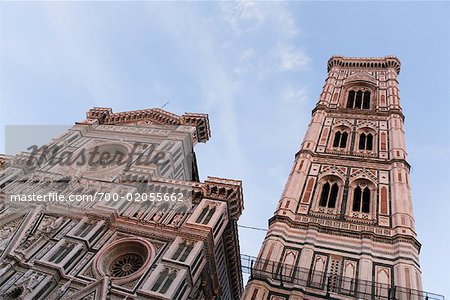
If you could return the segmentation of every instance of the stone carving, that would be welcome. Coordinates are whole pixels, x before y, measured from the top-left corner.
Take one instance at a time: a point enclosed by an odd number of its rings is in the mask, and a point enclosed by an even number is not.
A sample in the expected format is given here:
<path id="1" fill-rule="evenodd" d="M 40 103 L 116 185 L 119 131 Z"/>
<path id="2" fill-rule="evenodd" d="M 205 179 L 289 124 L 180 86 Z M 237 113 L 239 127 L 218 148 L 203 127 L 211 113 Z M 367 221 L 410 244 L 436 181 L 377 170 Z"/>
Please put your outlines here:
<path id="1" fill-rule="evenodd" d="M 9 241 L 15 233 L 19 227 L 23 219 L 23 217 L 19 217 L 5 224 L 0 227 L 0 248 L 5 246 Z"/>
<path id="2" fill-rule="evenodd" d="M 183 215 L 181 213 L 177 213 L 174 217 L 171 222 L 171 225 L 178 226 L 182 219 L 183 219 Z"/>
<path id="3" fill-rule="evenodd" d="M 57 218 L 48 216 L 44 216 L 37 229 L 34 233 L 30 233 L 26 239 L 22 243 L 18 248 L 18 250 L 26 250 L 39 240 L 42 239 L 46 240 L 50 239 L 51 235 L 60 227 L 64 220 L 65 219 L 61 217 Z"/>

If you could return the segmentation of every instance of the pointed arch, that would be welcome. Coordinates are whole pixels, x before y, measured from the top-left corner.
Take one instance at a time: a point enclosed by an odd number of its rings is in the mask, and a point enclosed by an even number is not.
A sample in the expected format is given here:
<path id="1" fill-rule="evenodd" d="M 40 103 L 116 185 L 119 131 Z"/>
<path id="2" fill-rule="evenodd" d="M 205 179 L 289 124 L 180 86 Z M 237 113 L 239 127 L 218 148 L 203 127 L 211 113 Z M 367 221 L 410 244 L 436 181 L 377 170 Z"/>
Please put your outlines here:
<path id="1" fill-rule="evenodd" d="M 322 188 L 322 192 L 321 194 L 319 206 L 324 207 L 328 206 L 327 205 L 328 200 L 329 196 L 330 189 L 330 185 L 327 181 L 323 186 Z"/>
<path id="2" fill-rule="evenodd" d="M 357 91 L 356 94 L 355 105 L 354 107 L 358 109 L 361 109 L 362 107 L 362 95 L 363 95 L 362 91 Z"/>
<path id="3" fill-rule="evenodd" d="M 337 183 L 333 183 L 332 187 L 331 188 L 328 204 L 328 207 L 331 208 L 335 208 L 338 194 L 339 190 Z"/>
<path id="4" fill-rule="evenodd" d="M 343 132 L 341 136 L 341 139 L 339 147 L 342 148 L 346 148 L 347 142 L 348 134 L 347 132 Z"/>
<path id="5" fill-rule="evenodd" d="M 347 104 L 347 108 L 353 108 L 354 104 L 355 92 L 354 90 L 350 90 L 348 95 Z"/>
<path id="6" fill-rule="evenodd" d="M 366 135 L 365 133 L 361 133 L 359 139 L 359 150 L 363 150 L 365 149 L 366 141 Z"/>
<path id="7" fill-rule="evenodd" d="M 203 207 L 203 208 L 200 214 L 196 220 L 196 223 L 200 223 L 203 219 L 207 212 L 208 212 L 209 208 L 210 207 L 207 206 Z"/>
<path id="8" fill-rule="evenodd" d="M 338 130 L 335 134 L 333 145 L 333 147 L 337 148 L 338 147 L 340 146 L 341 134 L 340 130 L 339 132 Z"/>
<path id="9" fill-rule="evenodd" d="M 371 199 L 370 193 L 370 189 L 367 187 L 365 187 L 363 191 L 362 198 L 362 206 L 361 211 L 365 213 L 369 213 L 370 211 L 370 197 Z"/>
<path id="10" fill-rule="evenodd" d="M 370 91 L 365 91 L 363 97 L 363 107 L 361 108 L 366 109 L 370 109 L 370 95 L 371 95 Z"/>
<path id="11" fill-rule="evenodd" d="M 372 150 L 373 148 L 373 136 L 370 132 L 369 134 L 368 132 L 366 140 L 366 145 L 365 149 L 368 150 Z"/>
<path id="12" fill-rule="evenodd" d="M 360 211 L 361 201 L 361 197 L 362 191 L 360 187 L 358 185 L 354 190 L 353 203 L 352 210 L 355 211 Z"/>
<path id="13" fill-rule="evenodd" d="M 321 207 L 330 209 L 334 209 L 338 206 L 340 194 L 340 190 L 343 186 L 343 179 L 338 176 L 339 175 L 334 174 L 330 174 L 324 176 L 319 179 L 319 186 L 318 193 L 320 193 L 320 196 L 317 196 L 316 207 Z M 323 210 L 320 212 L 324 212 Z"/>

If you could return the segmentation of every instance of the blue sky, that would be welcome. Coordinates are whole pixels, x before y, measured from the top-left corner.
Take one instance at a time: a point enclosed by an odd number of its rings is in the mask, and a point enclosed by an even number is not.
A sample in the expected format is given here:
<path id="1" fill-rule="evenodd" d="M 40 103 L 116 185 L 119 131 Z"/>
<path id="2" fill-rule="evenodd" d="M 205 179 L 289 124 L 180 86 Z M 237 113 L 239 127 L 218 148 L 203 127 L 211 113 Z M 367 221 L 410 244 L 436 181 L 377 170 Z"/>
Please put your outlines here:
<path id="1" fill-rule="evenodd" d="M 450 296 L 449 223 L 449 121 L 450 5 L 446 2 L 311 2 L 270 2 L 262 3 L 240 2 L 153 3 L 145 2 L 20 3 L 16 2 L 0 3 L 0 126 L 15 124 L 70 124 L 84 118 L 86 110 L 94 106 L 112 107 L 115 112 L 161 106 L 168 101 L 167 110 L 180 114 L 186 112 L 204 112 L 209 114 L 212 128 L 212 140 L 196 148 L 201 179 L 209 175 L 244 180 L 245 208 L 240 224 L 267 228 L 267 219 L 272 215 L 304 133 L 326 77 L 326 61 L 334 54 L 349 56 L 372 56 L 397 55 L 403 64 L 399 79 L 402 103 L 406 118 L 406 139 L 412 171 L 411 177 L 417 229 L 422 246 L 421 259 L 424 289 Z M 240 229 L 241 253 L 256 256 L 265 233 Z M 0 152 L 4 151 L 4 132 L 0 129 Z"/>

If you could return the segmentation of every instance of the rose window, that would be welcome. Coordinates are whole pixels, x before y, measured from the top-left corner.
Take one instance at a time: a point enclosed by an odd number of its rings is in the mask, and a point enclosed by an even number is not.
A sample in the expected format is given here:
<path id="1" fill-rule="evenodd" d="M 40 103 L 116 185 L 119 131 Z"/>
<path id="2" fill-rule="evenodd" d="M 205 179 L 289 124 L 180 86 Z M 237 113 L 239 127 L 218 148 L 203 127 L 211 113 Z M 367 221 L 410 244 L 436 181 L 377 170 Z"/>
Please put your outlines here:
<path id="1" fill-rule="evenodd" d="M 98 278 L 105 276 L 110 276 L 114 283 L 119 284 L 124 284 L 132 281 L 143 275 L 150 267 L 156 252 L 152 244 L 146 239 L 129 237 L 127 238 L 122 238 L 114 241 L 100 251 L 93 260 L 93 269 L 94 275 Z"/>
<path id="2" fill-rule="evenodd" d="M 110 274 L 114 277 L 123 277 L 128 276 L 138 271 L 142 267 L 144 262 L 142 256 L 135 254 L 126 254 L 121 256 L 120 256 L 113 261 L 110 267 Z"/>

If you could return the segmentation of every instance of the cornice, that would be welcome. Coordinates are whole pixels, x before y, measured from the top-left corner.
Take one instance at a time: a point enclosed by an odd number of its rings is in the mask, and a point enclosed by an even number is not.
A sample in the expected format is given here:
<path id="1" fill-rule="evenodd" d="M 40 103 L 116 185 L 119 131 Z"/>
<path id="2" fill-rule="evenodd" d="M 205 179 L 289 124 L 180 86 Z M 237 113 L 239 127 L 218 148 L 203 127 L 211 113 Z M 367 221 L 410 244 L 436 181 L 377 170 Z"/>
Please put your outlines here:
<path id="1" fill-rule="evenodd" d="M 209 120 L 208 114 L 196 113 L 186 113 L 180 116 L 158 108 L 138 110 L 115 113 L 113 113 L 111 108 L 95 107 L 86 112 L 87 120 L 86 124 L 90 124 L 90 121 L 94 120 L 98 120 L 99 124 L 111 125 L 122 124 L 130 124 L 141 121 L 149 121 L 161 125 L 183 125 L 195 127 L 197 132 L 197 138 L 199 142 L 207 142 L 211 136 Z M 84 124 L 82 121 L 77 124 Z"/>
<path id="2" fill-rule="evenodd" d="M 269 230 L 270 232 L 270 227 L 273 223 L 280 222 L 284 223 L 293 228 L 298 228 L 306 230 L 310 229 L 314 229 L 321 233 L 324 233 L 332 235 L 343 236 L 352 238 L 361 239 L 365 238 L 376 242 L 393 244 L 399 242 L 406 242 L 412 244 L 420 253 L 421 246 L 420 242 L 416 238 L 412 236 L 400 234 L 394 234 L 389 236 L 385 235 L 380 235 L 374 232 L 370 231 L 357 231 L 341 228 L 335 228 L 325 225 L 320 224 L 316 222 L 309 222 L 295 221 L 290 218 L 286 216 L 276 215 L 269 219 Z M 372 226 L 366 225 L 364 226 L 368 227 L 376 228 Z"/>
<path id="3" fill-rule="evenodd" d="M 315 152 L 308 150 L 301 149 L 294 155 L 296 160 L 300 154 L 305 153 L 310 155 L 314 158 L 313 162 L 324 163 L 338 164 L 343 165 L 349 167 L 361 167 L 361 163 L 365 163 L 367 168 L 382 169 L 380 170 L 391 171 L 391 166 L 395 163 L 399 163 L 404 164 L 410 171 L 411 167 L 410 164 L 404 159 L 389 159 L 389 160 L 370 157 L 366 158 L 358 156 L 344 156 L 336 154 L 324 154 Z"/>
<path id="4" fill-rule="evenodd" d="M 384 120 L 392 115 L 398 115 L 404 122 L 405 117 L 401 109 L 394 108 L 390 108 L 390 109 L 386 111 L 375 110 L 359 110 L 355 111 L 355 109 L 349 109 L 340 107 L 338 108 L 330 108 L 323 104 L 317 104 L 315 108 L 312 111 L 311 115 L 314 115 L 318 111 L 323 111 L 328 114 L 341 114 L 348 115 L 352 118 L 368 119 L 366 118 L 373 119 Z"/>
<path id="5" fill-rule="evenodd" d="M 338 55 L 333 55 L 329 60 L 327 66 L 327 72 L 330 72 L 333 67 L 347 68 L 351 69 L 355 68 L 359 69 L 363 68 L 384 70 L 390 68 L 394 68 L 397 75 L 400 73 L 400 69 L 401 65 L 400 61 L 397 57 L 392 55 L 388 56 L 380 57 L 362 57 L 358 58 L 352 57 L 346 57 Z"/>

